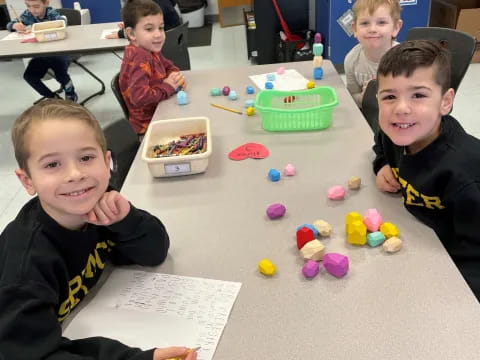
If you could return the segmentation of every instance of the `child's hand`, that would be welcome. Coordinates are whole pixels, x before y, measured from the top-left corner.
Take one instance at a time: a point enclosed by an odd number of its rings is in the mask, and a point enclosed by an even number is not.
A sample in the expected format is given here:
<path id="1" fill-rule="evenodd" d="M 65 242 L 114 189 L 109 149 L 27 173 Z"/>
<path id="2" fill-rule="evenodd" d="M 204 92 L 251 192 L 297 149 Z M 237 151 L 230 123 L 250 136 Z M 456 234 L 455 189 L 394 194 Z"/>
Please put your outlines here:
<path id="1" fill-rule="evenodd" d="M 105 192 L 91 211 L 85 215 L 87 222 L 97 225 L 109 226 L 124 219 L 130 211 L 130 203 L 121 194 L 116 191 L 111 191 L 109 192 Z"/>
<path id="2" fill-rule="evenodd" d="M 377 188 L 381 191 L 388 192 L 396 192 L 400 190 L 400 184 L 395 178 L 392 171 L 391 167 L 388 165 L 386 165 L 380 169 L 377 174 L 376 181 Z"/>
<path id="3" fill-rule="evenodd" d="M 159 348 L 155 349 L 154 353 L 153 360 L 172 360 L 178 358 L 188 360 L 197 360 L 197 353 L 194 349 L 193 351 L 187 348 L 183 347 L 170 347 L 168 348 Z"/>
<path id="4" fill-rule="evenodd" d="M 164 81 L 165 82 L 172 86 L 175 90 L 176 89 L 179 87 L 183 87 L 184 89 L 183 85 L 185 84 L 185 79 L 182 73 L 177 71 L 173 71 L 175 72 L 171 72 L 168 76 Z"/>
<path id="5" fill-rule="evenodd" d="M 111 33 L 106 35 L 105 38 L 108 39 L 117 39 L 119 38 L 118 33 L 117 31 L 113 31 L 115 32 L 111 32 Z"/>
<path id="6" fill-rule="evenodd" d="M 27 27 L 22 23 L 16 23 L 11 27 L 14 29 L 18 32 L 25 32 Z"/>

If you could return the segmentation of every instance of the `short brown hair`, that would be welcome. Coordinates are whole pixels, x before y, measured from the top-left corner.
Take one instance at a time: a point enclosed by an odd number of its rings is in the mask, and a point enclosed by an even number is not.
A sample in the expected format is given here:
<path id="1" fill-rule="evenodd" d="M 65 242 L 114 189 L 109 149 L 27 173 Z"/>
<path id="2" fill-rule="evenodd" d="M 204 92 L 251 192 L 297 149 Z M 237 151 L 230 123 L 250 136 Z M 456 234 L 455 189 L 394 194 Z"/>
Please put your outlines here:
<path id="1" fill-rule="evenodd" d="M 411 41 L 406 41 L 392 48 L 384 54 L 380 62 L 377 72 L 377 79 L 380 76 L 386 76 L 390 74 L 394 77 L 402 75 L 410 77 L 416 69 L 421 68 L 434 67 L 434 78 L 436 83 L 441 86 L 443 95 L 450 87 L 451 77 L 451 72 L 450 55 L 449 51 L 436 42 L 427 40 L 413 40 Z"/>
<path id="2" fill-rule="evenodd" d="M 141 18 L 152 15 L 163 15 L 162 10 L 158 4 L 151 0 L 129 0 L 122 9 L 121 13 L 123 21 L 125 28 L 129 27 L 134 29 L 137 24 Z"/>
<path id="3" fill-rule="evenodd" d="M 358 17 L 363 11 L 367 11 L 370 15 L 374 13 L 380 6 L 385 6 L 390 8 L 390 14 L 394 22 L 397 23 L 400 19 L 401 8 L 398 0 L 356 0 L 352 8 L 353 12 L 353 22 L 356 23 Z"/>
<path id="4" fill-rule="evenodd" d="M 94 131 L 96 139 L 103 153 L 106 154 L 106 140 L 100 125 L 92 113 L 84 107 L 70 101 L 60 100 L 46 100 L 32 106 L 20 115 L 14 123 L 11 134 L 16 159 L 20 168 L 28 173 L 27 161 L 30 155 L 28 145 L 28 132 L 33 124 L 42 121 L 54 119 L 60 119 L 63 121 L 68 121 L 72 119 L 79 120 L 91 127 Z"/>

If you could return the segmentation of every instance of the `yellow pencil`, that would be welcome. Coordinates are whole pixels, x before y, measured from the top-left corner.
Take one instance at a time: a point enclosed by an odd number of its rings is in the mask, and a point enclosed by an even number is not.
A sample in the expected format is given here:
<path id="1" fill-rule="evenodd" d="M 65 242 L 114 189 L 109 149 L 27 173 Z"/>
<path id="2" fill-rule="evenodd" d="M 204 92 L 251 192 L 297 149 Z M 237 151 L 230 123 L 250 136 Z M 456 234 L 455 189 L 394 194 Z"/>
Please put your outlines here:
<path id="1" fill-rule="evenodd" d="M 188 350 L 187 351 L 184 355 L 177 357 L 169 359 L 167 360 L 184 360 L 186 356 L 187 356 L 191 353 L 195 351 L 197 351 L 202 347 L 195 347 L 197 348 L 193 348 Z"/>
<path id="2" fill-rule="evenodd" d="M 226 107 L 222 105 L 211 103 L 212 106 L 225 110 L 235 113 L 240 114 L 241 116 L 242 112 L 228 107 Z"/>
<path id="3" fill-rule="evenodd" d="M 20 24 L 24 25 L 21 20 L 19 16 L 18 15 L 18 14 L 15 9 L 11 4 L 10 6 L 12 11 L 17 20 Z"/>

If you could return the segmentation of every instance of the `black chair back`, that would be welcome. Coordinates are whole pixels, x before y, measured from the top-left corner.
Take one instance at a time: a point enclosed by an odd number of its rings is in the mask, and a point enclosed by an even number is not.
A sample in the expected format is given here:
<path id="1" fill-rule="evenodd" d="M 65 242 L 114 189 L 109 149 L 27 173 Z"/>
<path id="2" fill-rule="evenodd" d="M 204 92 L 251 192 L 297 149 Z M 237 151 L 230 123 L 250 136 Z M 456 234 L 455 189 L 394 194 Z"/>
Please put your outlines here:
<path id="1" fill-rule="evenodd" d="M 66 17 L 67 19 L 67 26 L 81 25 L 81 12 L 75 9 L 65 8 L 57 8 L 59 9 L 55 9 L 59 12 L 59 14 Z"/>
<path id="2" fill-rule="evenodd" d="M 188 39 L 188 21 L 180 25 L 165 32 L 166 37 L 164 45 L 162 51 L 163 56 L 174 63 L 180 70 L 190 70 L 191 67 L 187 41 Z"/>
<path id="3" fill-rule="evenodd" d="M 140 143 L 137 135 L 134 131 L 127 119 L 120 119 L 106 125 L 103 129 L 107 142 L 107 148 L 112 152 L 112 164 L 110 184 L 111 186 L 120 191 L 122 186 L 138 150 Z"/>
<path id="4" fill-rule="evenodd" d="M 475 50 L 476 42 L 475 38 L 473 36 L 457 30 L 448 28 L 432 27 L 417 27 L 408 30 L 406 40 L 427 40 L 438 41 L 443 46 L 449 50 L 451 54 L 451 86 L 456 92 L 468 68 Z"/>
<path id="5" fill-rule="evenodd" d="M 367 122 L 371 128 L 375 134 L 379 129 L 378 116 L 379 109 L 378 105 L 377 92 L 377 81 L 374 79 L 367 84 L 362 101 L 362 106 L 361 110 Z"/>
<path id="6" fill-rule="evenodd" d="M 124 114 L 126 119 L 128 120 L 129 118 L 129 112 L 127 106 L 123 97 L 120 90 L 119 83 L 119 77 L 120 73 L 117 73 L 112 79 L 111 83 L 111 87 L 112 91 L 120 105 Z"/>

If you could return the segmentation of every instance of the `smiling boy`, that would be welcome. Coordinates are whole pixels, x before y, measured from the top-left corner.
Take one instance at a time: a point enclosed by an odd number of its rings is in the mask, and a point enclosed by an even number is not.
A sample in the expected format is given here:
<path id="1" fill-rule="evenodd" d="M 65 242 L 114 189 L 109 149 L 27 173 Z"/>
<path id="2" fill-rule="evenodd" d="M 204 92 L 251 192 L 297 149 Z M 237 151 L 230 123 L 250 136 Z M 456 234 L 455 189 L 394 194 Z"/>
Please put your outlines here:
<path id="1" fill-rule="evenodd" d="M 164 20 L 161 8 L 154 2 L 150 0 L 129 0 L 122 9 L 122 16 L 126 34 L 131 44 L 126 46 L 119 77 L 119 86 L 129 112 L 129 120 L 136 133 L 142 136 L 146 131 L 159 102 L 168 98 L 174 94 L 177 88 L 186 86 L 185 78 L 176 66 L 162 55 L 161 51 L 165 42 Z"/>
<path id="2" fill-rule="evenodd" d="M 479 221 L 480 203 L 480 140 L 466 133 L 458 121 L 449 115 L 454 99 L 454 91 L 450 86 L 450 59 L 448 51 L 432 41 L 416 40 L 403 43 L 391 49 L 383 57 L 377 71 L 380 132 L 376 135 L 374 150 L 377 156 L 373 164 L 378 190 L 389 192 L 402 191 L 405 206 L 409 212 L 434 230 L 478 299 L 480 299 L 480 225 Z"/>
<path id="3" fill-rule="evenodd" d="M 61 324 L 97 283 L 108 259 L 116 264 L 137 264 L 154 267 L 166 259 L 170 241 L 164 226 L 156 217 L 131 205 L 121 194 L 108 188 L 111 154 L 106 149 L 106 142 L 98 122 L 88 110 L 71 102 L 60 100 L 48 100 L 35 105 L 23 113 L 14 123 L 12 135 L 16 158 L 19 165 L 16 174 L 28 193 L 35 197 L 28 202 L 0 236 L 0 359 L 17 360 L 56 359 L 161 360 L 184 355 L 188 349 L 180 347 L 144 351 L 126 346 L 115 340 L 99 337 L 71 340 L 62 337 Z M 194 360 L 197 354 L 193 354 L 187 359 Z"/>
<path id="4" fill-rule="evenodd" d="M 371 79 L 375 78 L 379 62 L 384 53 L 397 43 L 395 39 L 403 24 L 400 15 L 401 9 L 398 0 L 356 0 L 352 8 L 354 16 L 353 17 L 352 28 L 355 36 L 359 42 L 345 57 L 344 65 L 346 78 L 346 85 L 348 90 L 358 105 L 360 106 L 362 101 L 364 92 L 368 83 Z"/>

